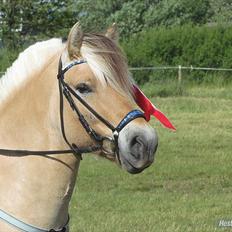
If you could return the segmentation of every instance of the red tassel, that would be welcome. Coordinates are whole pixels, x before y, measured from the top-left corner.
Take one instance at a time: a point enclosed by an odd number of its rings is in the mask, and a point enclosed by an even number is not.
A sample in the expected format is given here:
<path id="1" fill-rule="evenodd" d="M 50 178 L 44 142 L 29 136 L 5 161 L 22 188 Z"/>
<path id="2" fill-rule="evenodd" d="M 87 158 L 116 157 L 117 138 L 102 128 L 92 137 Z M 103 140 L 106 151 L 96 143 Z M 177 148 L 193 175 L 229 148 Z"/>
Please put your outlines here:
<path id="1" fill-rule="evenodd" d="M 151 102 L 139 88 L 135 85 L 133 85 L 133 89 L 135 97 L 135 100 L 138 105 L 144 112 L 145 117 L 148 122 L 150 120 L 150 116 L 152 115 L 156 118 L 166 127 L 173 130 L 177 130 L 176 129 L 165 115 L 151 103 Z"/>

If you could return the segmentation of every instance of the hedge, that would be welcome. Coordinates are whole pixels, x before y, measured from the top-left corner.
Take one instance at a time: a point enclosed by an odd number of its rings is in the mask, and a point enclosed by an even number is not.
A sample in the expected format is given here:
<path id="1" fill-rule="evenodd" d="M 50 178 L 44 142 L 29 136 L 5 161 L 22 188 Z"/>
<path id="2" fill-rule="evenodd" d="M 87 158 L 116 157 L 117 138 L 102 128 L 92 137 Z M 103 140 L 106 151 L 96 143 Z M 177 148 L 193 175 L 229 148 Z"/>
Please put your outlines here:
<path id="1" fill-rule="evenodd" d="M 122 42 L 122 46 L 128 58 L 130 66 L 136 67 L 147 66 L 176 66 L 180 65 L 185 66 L 209 67 L 232 68 L 232 26 L 224 26 L 220 25 L 216 26 L 202 26 L 200 27 L 196 26 L 187 25 L 170 28 L 154 28 L 134 35 L 129 39 Z M 152 72 L 136 72 L 135 77 L 138 82 L 144 82 L 148 81 L 149 77 L 156 75 L 154 71 Z M 192 72 L 190 79 L 196 78 L 200 79 L 206 72 Z"/>

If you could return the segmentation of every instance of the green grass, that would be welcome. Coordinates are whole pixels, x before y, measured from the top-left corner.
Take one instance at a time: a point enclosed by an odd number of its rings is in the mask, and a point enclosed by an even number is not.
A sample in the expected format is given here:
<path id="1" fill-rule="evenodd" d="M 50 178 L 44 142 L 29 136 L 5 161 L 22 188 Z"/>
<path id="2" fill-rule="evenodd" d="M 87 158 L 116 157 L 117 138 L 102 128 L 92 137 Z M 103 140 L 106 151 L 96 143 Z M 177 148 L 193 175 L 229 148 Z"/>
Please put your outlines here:
<path id="1" fill-rule="evenodd" d="M 155 164 L 139 175 L 131 175 L 121 170 L 114 164 L 106 160 L 89 155 L 81 163 L 78 180 L 71 204 L 71 231 L 76 232 L 139 232 L 143 231 L 150 232 L 173 232 L 177 231 L 192 232 L 232 231 L 232 228 L 221 228 L 217 226 L 220 219 L 232 220 L 232 138 L 232 86 L 218 87 L 193 86 L 186 89 L 184 96 L 175 96 L 162 98 L 156 97 L 151 100 L 168 115 L 177 128 L 175 133 L 162 128 L 156 120 L 152 120 L 151 124 L 157 129 L 159 136 L 159 147 Z"/>

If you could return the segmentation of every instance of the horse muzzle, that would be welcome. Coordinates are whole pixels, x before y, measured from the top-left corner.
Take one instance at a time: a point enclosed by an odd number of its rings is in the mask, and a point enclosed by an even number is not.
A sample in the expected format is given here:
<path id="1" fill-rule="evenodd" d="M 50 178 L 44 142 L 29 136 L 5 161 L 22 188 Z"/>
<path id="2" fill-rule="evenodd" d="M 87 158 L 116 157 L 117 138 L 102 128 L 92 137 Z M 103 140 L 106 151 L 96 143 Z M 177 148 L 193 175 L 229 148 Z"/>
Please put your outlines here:
<path id="1" fill-rule="evenodd" d="M 145 168 L 149 167 L 153 162 L 158 145 L 158 137 L 156 131 L 151 127 L 147 125 L 141 126 L 135 123 L 131 123 L 126 126 L 120 133 L 118 140 L 118 149 L 119 157 L 121 164 L 122 168 L 126 170 L 130 173 L 134 174 L 142 172 Z"/>

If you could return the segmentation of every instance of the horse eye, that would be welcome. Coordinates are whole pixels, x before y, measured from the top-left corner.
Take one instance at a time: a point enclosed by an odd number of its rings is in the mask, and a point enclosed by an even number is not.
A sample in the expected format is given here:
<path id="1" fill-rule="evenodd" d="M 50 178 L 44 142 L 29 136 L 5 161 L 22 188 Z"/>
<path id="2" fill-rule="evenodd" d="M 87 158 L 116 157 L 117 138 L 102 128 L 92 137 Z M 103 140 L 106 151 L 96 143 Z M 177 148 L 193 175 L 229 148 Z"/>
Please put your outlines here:
<path id="1" fill-rule="evenodd" d="M 78 92 L 82 94 L 86 94 L 92 92 L 92 88 L 91 90 L 90 86 L 88 86 L 88 85 L 84 83 L 79 83 L 81 84 L 78 84 L 75 88 Z"/>

